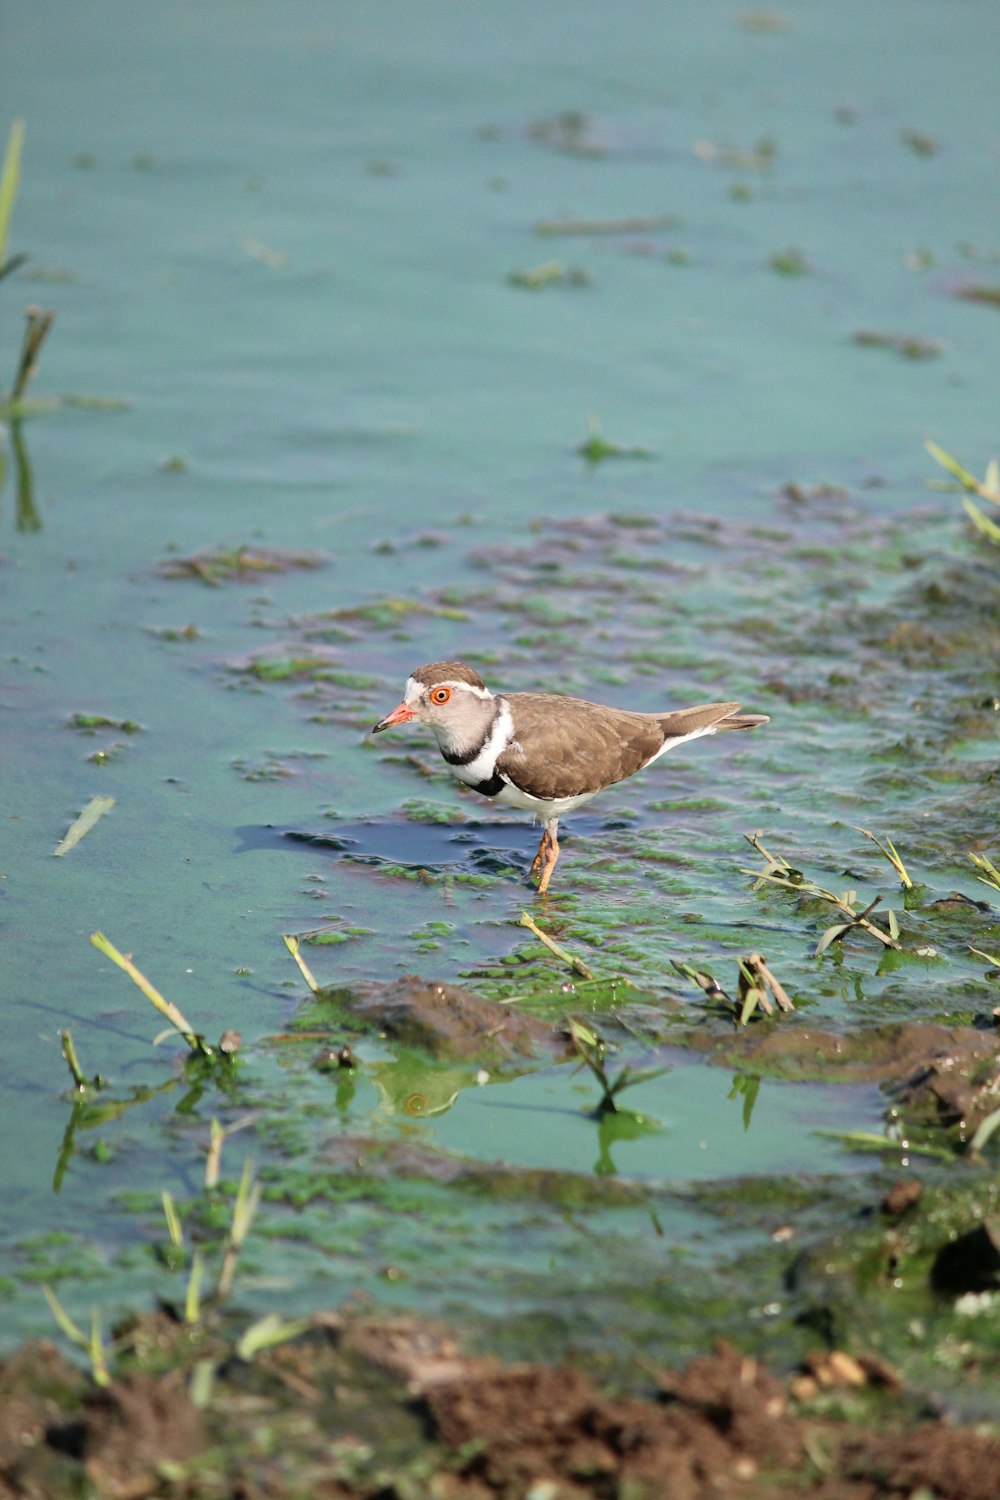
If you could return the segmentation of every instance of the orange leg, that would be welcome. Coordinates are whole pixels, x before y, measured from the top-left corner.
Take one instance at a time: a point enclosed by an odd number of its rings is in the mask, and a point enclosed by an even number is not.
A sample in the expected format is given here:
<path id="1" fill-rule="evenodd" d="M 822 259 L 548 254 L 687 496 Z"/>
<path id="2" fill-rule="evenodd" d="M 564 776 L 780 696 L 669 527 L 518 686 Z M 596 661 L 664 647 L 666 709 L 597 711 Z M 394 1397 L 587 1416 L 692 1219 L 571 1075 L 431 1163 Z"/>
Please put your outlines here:
<path id="1" fill-rule="evenodd" d="M 547 826 L 543 832 L 539 846 L 532 863 L 529 875 L 533 878 L 538 876 L 541 869 L 547 858 L 549 835 Z"/>
<path id="2" fill-rule="evenodd" d="M 560 848 L 557 837 L 558 819 L 553 817 L 549 819 L 536 856 L 532 866 L 532 875 L 537 874 L 541 865 L 541 876 L 538 886 L 538 894 L 544 894 L 547 890 L 550 878 L 558 860 Z"/>

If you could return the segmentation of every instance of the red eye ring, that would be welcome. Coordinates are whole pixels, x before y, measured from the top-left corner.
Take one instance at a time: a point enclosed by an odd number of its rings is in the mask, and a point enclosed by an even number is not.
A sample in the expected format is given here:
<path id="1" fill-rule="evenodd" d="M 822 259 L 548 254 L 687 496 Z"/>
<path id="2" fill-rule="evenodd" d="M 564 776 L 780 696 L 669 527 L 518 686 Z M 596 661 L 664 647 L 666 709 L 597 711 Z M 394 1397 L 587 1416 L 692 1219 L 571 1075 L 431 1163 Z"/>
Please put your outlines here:
<path id="1" fill-rule="evenodd" d="M 430 694 L 431 702 L 436 705 L 441 706 L 447 703 L 452 698 L 452 690 L 447 687 L 440 686 L 433 689 Z"/>

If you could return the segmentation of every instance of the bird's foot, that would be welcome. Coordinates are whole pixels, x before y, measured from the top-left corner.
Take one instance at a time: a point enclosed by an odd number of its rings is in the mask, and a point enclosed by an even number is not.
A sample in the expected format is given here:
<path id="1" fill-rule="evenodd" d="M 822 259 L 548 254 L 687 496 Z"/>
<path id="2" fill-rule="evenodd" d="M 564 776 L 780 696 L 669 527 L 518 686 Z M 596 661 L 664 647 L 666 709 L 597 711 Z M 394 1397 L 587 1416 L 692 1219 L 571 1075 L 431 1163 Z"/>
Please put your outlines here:
<path id="1" fill-rule="evenodd" d="M 538 850 L 535 855 L 530 870 L 531 879 L 538 877 L 543 865 L 547 862 L 548 854 L 549 835 L 547 828 L 542 836 Z"/>
<path id="2" fill-rule="evenodd" d="M 548 834 L 548 848 L 538 887 L 538 894 L 545 894 L 548 888 L 549 881 L 559 857 L 559 845 L 557 840 Z"/>

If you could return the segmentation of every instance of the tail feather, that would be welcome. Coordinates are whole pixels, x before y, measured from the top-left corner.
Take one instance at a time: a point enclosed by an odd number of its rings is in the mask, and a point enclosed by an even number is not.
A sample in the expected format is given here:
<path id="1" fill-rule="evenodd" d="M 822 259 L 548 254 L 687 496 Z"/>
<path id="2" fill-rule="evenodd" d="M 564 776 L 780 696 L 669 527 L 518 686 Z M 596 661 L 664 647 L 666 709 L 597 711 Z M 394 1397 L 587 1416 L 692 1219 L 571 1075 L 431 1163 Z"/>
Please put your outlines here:
<path id="1" fill-rule="evenodd" d="M 666 738 L 686 738 L 726 730 L 749 729 L 768 722 L 768 716 L 764 715 L 738 712 L 741 705 L 735 702 L 698 705 L 693 707 L 656 715 Z"/>
<path id="2" fill-rule="evenodd" d="M 767 715 L 751 713 L 733 713 L 715 724 L 715 731 L 742 730 L 751 729 L 767 723 L 771 720 Z"/>

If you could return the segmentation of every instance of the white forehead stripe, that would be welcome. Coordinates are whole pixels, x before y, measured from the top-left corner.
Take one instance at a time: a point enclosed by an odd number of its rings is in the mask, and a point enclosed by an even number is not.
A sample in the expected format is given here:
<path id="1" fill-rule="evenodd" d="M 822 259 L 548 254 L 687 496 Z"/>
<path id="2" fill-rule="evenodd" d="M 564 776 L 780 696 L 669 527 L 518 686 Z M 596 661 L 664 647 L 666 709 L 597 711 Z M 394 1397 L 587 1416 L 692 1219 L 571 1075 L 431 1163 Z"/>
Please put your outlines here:
<path id="1" fill-rule="evenodd" d="M 455 690 L 467 692 L 484 701 L 492 699 L 493 695 L 489 689 L 456 679 L 442 679 L 432 686 L 445 686 Z M 425 685 L 419 682 L 411 676 L 407 680 L 404 696 L 404 701 L 408 704 L 416 703 L 429 688 Z"/>

